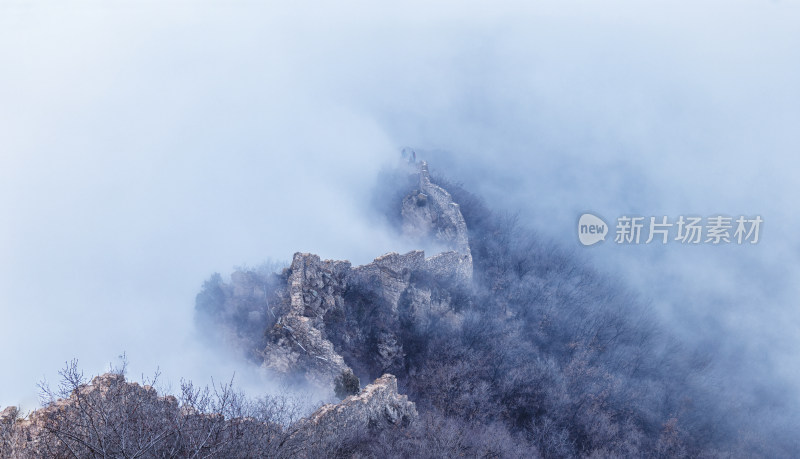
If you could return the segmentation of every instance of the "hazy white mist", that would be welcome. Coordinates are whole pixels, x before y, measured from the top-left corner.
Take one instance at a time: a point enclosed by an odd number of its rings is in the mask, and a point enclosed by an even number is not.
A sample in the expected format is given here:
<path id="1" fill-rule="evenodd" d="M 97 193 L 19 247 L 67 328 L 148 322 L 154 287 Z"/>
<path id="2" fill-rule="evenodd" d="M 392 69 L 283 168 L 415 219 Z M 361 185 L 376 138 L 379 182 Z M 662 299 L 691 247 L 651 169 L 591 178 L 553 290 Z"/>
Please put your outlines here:
<path id="1" fill-rule="evenodd" d="M 494 4 L 471 2 L 375 4 L 350 2 L 291 8 L 263 2 L 236 2 L 8 1 L 0 3 L 0 307 L 0 406 L 19 403 L 33 409 L 38 379 L 53 379 L 65 361 L 77 357 L 88 372 L 101 372 L 125 350 L 134 376 L 161 368 L 168 380 L 226 378 L 236 369 L 256 392 L 264 380 L 196 343 L 192 319 L 195 293 L 210 273 L 270 259 L 288 260 L 296 250 L 363 263 L 389 250 L 406 250 L 366 212 L 378 170 L 394 162 L 402 146 L 413 146 L 436 170 L 462 181 L 496 208 L 520 212 L 521 220 L 642 292 L 677 333 L 725 352 L 724 366 L 747 365 L 769 369 L 759 375 L 785 378 L 796 393 L 799 383 L 800 316 L 796 197 L 800 195 L 800 129 L 800 8 L 787 2 L 527 2 Z M 622 247 L 606 243 L 590 249 L 578 248 L 574 231 L 578 214 L 590 209 L 610 221 L 621 215 L 739 214 L 763 216 L 762 243 L 744 247 Z"/>

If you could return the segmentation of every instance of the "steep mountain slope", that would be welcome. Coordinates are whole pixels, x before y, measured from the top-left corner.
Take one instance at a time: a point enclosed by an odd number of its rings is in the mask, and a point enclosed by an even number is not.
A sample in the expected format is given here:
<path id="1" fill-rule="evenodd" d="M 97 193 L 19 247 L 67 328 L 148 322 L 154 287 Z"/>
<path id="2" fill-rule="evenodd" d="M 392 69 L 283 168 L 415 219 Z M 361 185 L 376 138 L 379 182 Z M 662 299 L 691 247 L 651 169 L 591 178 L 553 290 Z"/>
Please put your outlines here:
<path id="1" fill-rule="evenodd" d="M 518 226 L 512 217 L 498 216 L 462 187 L 430 176 L 426 163 L 392 172 L 380 182 L 381 211 L 395 224 L 398 236 L 412 239 L 431 252 L 388 253 L 361 267 L 297 252 L 289 266 L 276 273 L 269 269 L 236 271 L 228 284 L 217 273 L 205 282 L 196 302 L 197 323 L 211 341 L 239 349 L 254 363 L 289 381 L 300 380 L 335 393 L 343 401 L 320 407 L 307 418 L 297 416 L 301 405 L 276 396 L 249 401 L 227 386 L 202 389 L 184 383 L 178 397 L 158 395 L 152 387 L 127 382 L 122 373 L 101 375 L 88 383 L 73 365 L 64 370 L 61 391 L 26 419 L 14 407 L 0 411 L 0 457 L 15 457 L 513 457 L 794 457 L 798 447 L 792 427 L 768 421 L 769 410 L 743 404 L 718 389 L 711 355 L 687 347 L 656 324 L 647 306 L 614 280 L 595 272 L 575 257 Z M 361 381 L 375 381 L 361 389 Z"/>
<path id="2" fill-rule="evenodd" d="M 235 273 L 229 285 L 216 276 L 206 283 L 197 300 L 199 322 L 213 325 L 208 332 L 241 348 L 255 363 L 336 391 L 341 396 L 357 392 L 359 380 L 372 380 L 387 372 L 397 377 L 399 390 L 415 403 L 421 419 L 403 433 L 393 430 L 377 436 L 354 437 L 338 450 L 343 454 L 387 455 L 403 435 L 414 440 L 405 444 L 411 452 L 433 440 L 424 432 L 460 439 L 450 444 L 458 454 L 484 455 L 488 444 L 493 455 L 563 457 L 669 457 L 790 456 L 797 446 L 790 431 L 757 426 L 747 418 L 753 414 L 716 390 L 711 356 L 685 346 L 657 325 L 645 302 L 628 293 L 616 280 L 599 274 L 565 251 L 518 226 L 514 218 L 495 214 L 480 200 L 457 185 L 431 177 L 425 162 L 410 174 L 403 169 L 386 175 L 376 193 L 383 211 L 403 235 L 442 252 L 427 258 L 422 251 L 383 255 L 367 265 L 354 267 L 347 261 L 329 261 L 310 254 L 296 254 L 290 266 L 278 274 L 249 271 Z M 478 443 L 463 440 L 465 434 Z"/>
<path id="3" fill-rule="evenodd" d="M 462 319 L 451 306 L 451 297 L 458 288 L 468 289 L 473 275 L 472 258 L 466 224 L 458 206 L 447 191 L 431 182 L 427 164 L 423 161 L 416 172 L 418 186 L 403 199 L 401 205 L 402 231 L 410 238 L 442 247 L 444 251 L 427 258 L 423 251 L 413 251 L 406 254 L 388 253 L 365 265 L 353 267 L 348 261 L 323 260 L 312 254 L 298 253 L 278 281 L 265 278 L 254 284 L 286 284 L 273 289 L 271 301 L 259 302 L 255 297 L 268 294 L 265 289 L 247 286 L 256 273 L 236 273 L 230 287 L 214 279 L 198 297 L 198 311 L 210 315 L 210 323 L 220 323 L 216 318 L 224 317 L 228 308 L 244 303 L 253 308 L 247 315 L 268 318 L 262 325 L 266 338 L 262 349 L 248 348 L 249 353 L 267 368 L 286 374 L 302 374 L 311 382 L 324 387 L 342 386 L 342 381 L 352 378 L 354 366 L 361 377 L 401 370 L 404 366 L 403 331 L 432 313 L 456 322 Z M 244 337 L 247 343 L 256 343 L 247 322 L 223 321 L 231 334 Z M 252 301 L 241 301 L 240 292 Z M 218 301 L 217 307 L 207 305 L 211 301 Z"/>

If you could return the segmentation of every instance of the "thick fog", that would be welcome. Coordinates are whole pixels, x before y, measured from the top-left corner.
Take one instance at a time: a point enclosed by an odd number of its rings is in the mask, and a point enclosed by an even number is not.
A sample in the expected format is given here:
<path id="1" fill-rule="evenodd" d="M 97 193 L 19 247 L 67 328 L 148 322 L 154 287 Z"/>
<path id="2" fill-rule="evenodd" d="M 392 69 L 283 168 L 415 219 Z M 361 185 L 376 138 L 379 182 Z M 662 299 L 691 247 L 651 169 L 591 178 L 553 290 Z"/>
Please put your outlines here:
<path id="1" fill-rule="evenodd" d="M 390 250 L 406 250 L 369 211 L 370 193 L 380 170 L 394 163 L 405 145 L 431 161 L 431 171 L 457 179 L 496 209 L 515 212 L 548 243 L 561 244 L 644 295 L 675 333 L 718 354 L 718 367 L 731 370 L 733 385 L 786 384 L 789 398 L 800 389 L 800 336 L 798 244 L 791 230 L 800 224 L 796 208 L 800 110 L 800 8 L 784 2 L 551 2 L 492 5 L 460 2 L 377 5 L 358 2 L 291 8 L 259 2 L 84 2 L 7 1 L 0 4 L 0 300 L 0 406 L 21 403 L 27 410 L 36 406 L 36 381 L 55 378 L 63 362 L 77 357 L 88 372 L 99 373 L 126 351 L 134 376 L 161 368 L 166 380 L 228 378 L 235 369 L 252 390 L 269 384 L 247 367 L 199 343 L 192 321 L 195 294 L 213 271 L 229 275 L 235 266 L 288 261 L 296 250 L 362 263 Z M 611 223 L 621 215 L 761 215 L 764 220 L 759 244 L 685 247 L 680 244 L 621 246 L 610 240 L 588 249 L 577 245 L 576 220 L 583 211 L 595 212 Z"/>

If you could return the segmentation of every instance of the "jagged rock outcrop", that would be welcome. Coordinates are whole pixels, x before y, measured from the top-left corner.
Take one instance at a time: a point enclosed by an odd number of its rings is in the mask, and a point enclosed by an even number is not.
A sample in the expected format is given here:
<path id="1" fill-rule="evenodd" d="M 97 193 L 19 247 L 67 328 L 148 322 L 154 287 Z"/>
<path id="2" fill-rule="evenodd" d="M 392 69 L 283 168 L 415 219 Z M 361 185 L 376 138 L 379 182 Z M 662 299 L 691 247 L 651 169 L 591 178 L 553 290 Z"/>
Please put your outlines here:
<path id="1" fill-rule="evenodd" d="M 10 406 L 0 411 L 0 457 L 5 458 L 19 457 L 27 442 L 27 439 L 23 431 L 19 426 L 20 414 L 18 407 L 14 406 Z"/>
<path id="2" fill-rule="evenodd" d="M 217 274 L 206 282 L 197 298 L 198 321 L 218 339 L 243 350 L 246 355 L 270 370 L 287 375 L 303 375 L 308 381 L 327 389 L 349 387 L 345 392 L 354 393 L 358 388 L 357 379 L 370 380 L 382 374 L 400 371 L 405 367 L 407 331 L 424 322 L 430 314 L 445 320 L 458 321 L 460 316 L 452 307 L 454 291 L 469 289 L 472 277 L 472 261 L 466 224 L 459 207 L 448 192 L 432 181 L 426 163 L 421 162 L 409 177 L 408 194 L 401 199 L 402 193 L 393 197 L 404 235 L 433 250 L 428 258 L 423 250 L 415 250 L 404 254 L 387 253 L 364 265 L 354 267 L 347 261 L 321 260 L 319 256 L 307 253 L 296 253 L 290 266 L 278 274 L 249 270 L 234 272 L 228 285 Z"/>
<path id="3" fill-rule="evenodd" d="M 350 262 L 328 261 L 321 261 L 318 256 L 298 253 L 294 257 L 288 276 L 288 297 L 283 300 L 289 305 L 268 333 L 272 340 L 264 351 L 264 365 L 268 368 L 284 373 L 300 369 L 304 370 L 310 379 L 328 385 L 338 376 L 351 371 L 342 358 L 335 350 L 333 345 L 324 335 L 324 317 L 331 309 L 343 309 L 343 293 L 347 285 L 346 277 L 350 269 Z"/>
<path id="4" fill-rule="evenodd" d="M 425 273 L 435 278 L 460 278 L 459 268 L 443 260 L 440 255 L 429 258 L 421 251 L 413 251 L 406 254 L 390 253 L 377 258 L 372 263 L 352 268 L 349 262 L 322 260 L 316 254 L 296 253 L 288 272 L 288 298 L 284 299 L 285 306 L 273 327 L 268 331 L 269 341 L 263 352 L 264 365 L 268 368 L 285 373 L 298 371 L 304 373 L 309 380 L 323 387 L 332 387 L 332 382 L 339 376 L 353 372 L 339 352 L 365 339 L 365 329 L 372 325 L 364 322 L 344 326 L 340 321 L 351 322 L 363 306 L 358 297 L 369 293 L 368 301 L 371 307 L 381 307 L 381 316 L 389 322 L 371 337 L 375 348 L 372 357 L 382 372 L 400 364 L 404 356 L 401 341 L 397 335 L 398 326 L 387 326 L 399 323 L 401 312 L 413 314 L 420 309 L 447 309 L 425 288 L 414 283 L 414 273 Z M 401 311 L 403 298 L 407 300 L 406 308 Z"/>
<path id="5" fill-rule="evenodd" d="M 457 267 L 460 275 L 466 280 L 472 279 L 472 260 L 466 223 L 461 212 L 458 204 L 454 202 L 450 194 L 445 190 L 431 181 L 427 163 L 423 160 L 419 166 L 419 175 L 418 188 L 403 199 L 401 215 L 403 219 L 402 230 L 405 235 L 421 241 L 432 240 L 446 250 L 440 255 L 439 265 L 451 269 Z M 448 255 L 448 251 L 456 253 Z"/>
<path id="6" fill-rule="evenodd" d="M 396 377 L 390 374 L 385 374 L 361 390 L 358 394 L 349 396 L 337 404 L 327 404 L 322 406 L 308 418 L 308 426 L 314 428 L 320 428 L 324 429 L 328 426 L 352 426 L 358 428 L 380 428 L 392 425 L 408 426 L 418 415 L 414 403 L 408 400 L 407 396 L 398 394 Z"/>
<path id="7" fill-rule="evenodd" d="M 9 423 L 17 419 L 19 412 L 18 407 L 14 406 L 10 406 L 0 411 L 0 423 Z"/>
<path id="8" fill-rule="evenodd" d="M 321 260 L 316 254 L 296 253 L 289 268 L 284 273 L 287 284 L 278 308 L 271 309 L 271 314 L 277 314 L 277 319 L 267 332 L 267 343 L 262 353 L 264 367 L 283 373 L 301 372 L 310 381 L 324 387 L 332 387 L 335 380 L 354 373 L 352 366 L 357 365 L 356 373 L 379 374 L 402 367 L 404 356 L 400 320 L 415 320 L 434 310 L 441 316 L 458 320 L 457 315 L 449 311 L 450 301 L 442 284 L 461 285 L 470 281 L 472 276 L 472 261 L 466 225 L 459 208 L 448 192 L 431 181 L 426 162 L 422 162 L 418 171 L 418 188 L 402 201 L 403 231 L 409 236 L 433 241 L 445 251 L 428 258 L 421 249 L 403 254 L 389 253 L 377 258 L 371 263 L 354 267 L 347 261 Z"/>

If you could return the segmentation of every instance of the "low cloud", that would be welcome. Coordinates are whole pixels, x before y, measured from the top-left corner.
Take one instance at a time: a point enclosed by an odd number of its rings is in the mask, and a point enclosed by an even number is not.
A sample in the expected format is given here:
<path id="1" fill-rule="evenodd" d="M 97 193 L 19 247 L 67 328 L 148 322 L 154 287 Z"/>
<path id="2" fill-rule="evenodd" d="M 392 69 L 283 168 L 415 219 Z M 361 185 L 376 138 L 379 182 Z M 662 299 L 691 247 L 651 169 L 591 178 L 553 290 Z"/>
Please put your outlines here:
<path id="1" fill-rule="evenodd" d="M 586 259 L 644 293 L 678 334 L 721 352 L 720 367 L 730 368 L 740 385 L 754 382 L 735 371 L 739 359 L 798 389 L 800 377 L 793 368 L 800 318 L 795 309 L 799 276 L 792 196 L 797 196 L 798 101 L 797 8 L 778 2 L 641 5 L 623 1 L 594 6 L 550 2 L 500 5 L 488 11 L 474 3 L 377 7 L 352 3 L 313 11 L 249 3 L 84 3 L 69 9 L 55 2 L 7 3 L 0 8 L 0 56 L 6 64 L 0 78 L 0 216 L 0 321 L 7 344 L 0 354 L 0 405 L 35 402 L 35 382 L 76 357 L 88 371 L 100 372 L 123 350 L 129 354 L 133 375 L 162 367 L 166 377 L 225 378 L 233 371 L 217 358 L 212 366 L 193 339 L 193 297 L 210 273 L 271 258 L 287 261 L 296 250 L 363 263 L 387 251 L 405 249 L 366 212 L 378 171 L 394 162 L 402 146 L 410 145 L 438 171 L 464 183 L 495 208 L 519 212 L 522 220 L 556 243 L 575 246 Z M 611 219 L 621 215 L 760 214 L 765 219 L 761 243 L 752 247 L 619 247 L 606 242 L 592 249 L 578 249 L 573 223 L 586 210 Z"/>

